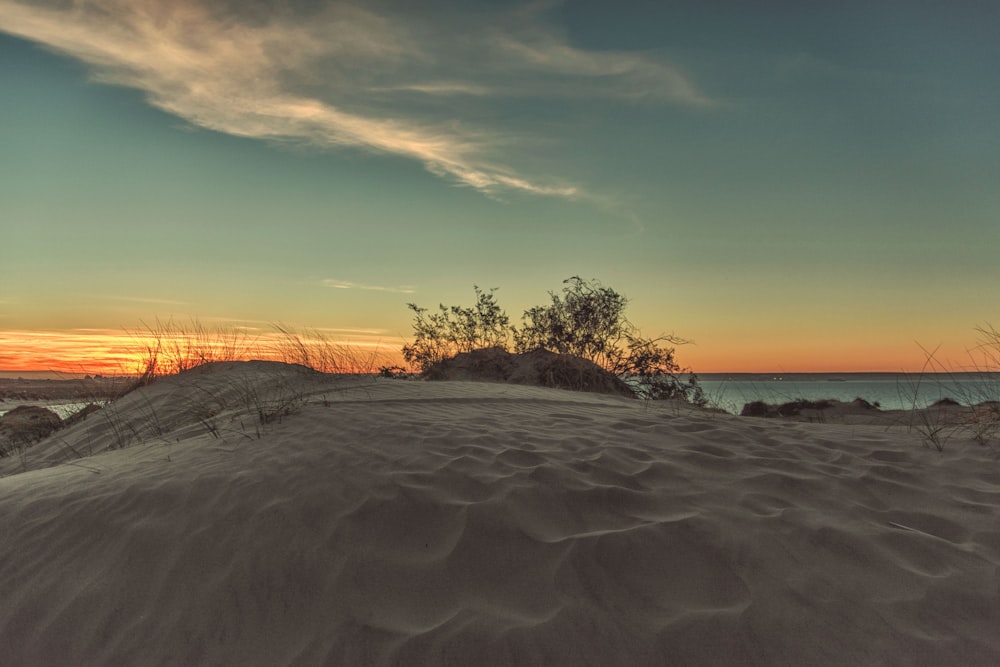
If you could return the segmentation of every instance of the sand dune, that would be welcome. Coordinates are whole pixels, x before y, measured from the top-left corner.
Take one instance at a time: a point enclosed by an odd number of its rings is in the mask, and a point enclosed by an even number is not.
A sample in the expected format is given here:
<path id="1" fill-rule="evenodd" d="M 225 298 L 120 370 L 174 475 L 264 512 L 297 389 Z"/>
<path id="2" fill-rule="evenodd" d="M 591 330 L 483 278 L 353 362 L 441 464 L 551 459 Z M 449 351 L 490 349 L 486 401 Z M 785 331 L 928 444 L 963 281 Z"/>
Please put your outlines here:
<path id="1" fill-rule="evenodd" d="M 466 382 L 346 381 L 278 364 L 217 364 L 129 393 L 105 416 L 94 415 L 28 450 L 23 461 L 5 458 L 0 488 L 0 663 L 15 665 L 114 664 L 657 665 L 991 665 L 1000 662 L 1000 464 L 990 449 L 954 439 L 942 454 L 923 446 L 913 434 L 881 427 L 780 422 L 703 413 L 677 406 L 551 389 Z"/>

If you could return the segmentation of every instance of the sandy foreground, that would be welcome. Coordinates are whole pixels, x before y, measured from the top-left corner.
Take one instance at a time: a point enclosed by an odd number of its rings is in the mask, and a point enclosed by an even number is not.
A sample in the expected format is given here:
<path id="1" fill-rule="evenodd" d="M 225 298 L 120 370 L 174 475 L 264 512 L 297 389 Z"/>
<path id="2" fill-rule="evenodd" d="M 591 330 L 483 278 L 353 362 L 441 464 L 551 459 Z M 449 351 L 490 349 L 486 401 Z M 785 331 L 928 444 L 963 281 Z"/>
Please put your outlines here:
<path id="1" fill-rule="evenodd" d="M 672 404 L 533 387 L 478 383 L 332 379 L 285 365 L 257 362 L 211 365 L 146 387 L 14 457 L 0 458 L 0 500 L 0 663 L 12 665 L 118 664 L 347 665 L 992 665 L 1000 663 L 1000 463 L 994 450 L 954 438 L 940 454 L 905 430 L 879 426 L 784 422 L 706 413 Z"/>

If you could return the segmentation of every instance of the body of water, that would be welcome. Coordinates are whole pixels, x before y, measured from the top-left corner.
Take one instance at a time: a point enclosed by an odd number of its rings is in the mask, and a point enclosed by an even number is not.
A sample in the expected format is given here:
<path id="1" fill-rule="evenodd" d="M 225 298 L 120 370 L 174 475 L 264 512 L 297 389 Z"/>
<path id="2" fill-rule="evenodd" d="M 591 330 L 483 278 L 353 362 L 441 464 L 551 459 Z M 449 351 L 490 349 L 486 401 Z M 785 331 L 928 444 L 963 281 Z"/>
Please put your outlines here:
<path id="1" fill-rule="evenodd" d="M 28 400 L 23 402 L 11 401 L 0 404 L 0 417 L 16 407 L 20 405 L 28 405 L 46 408 L 57 414 L 60 418 L 64 420 L 85 408 L 90 403 L 82 402 L 70 402 L 60 403 Z"/>
<path id="2" fill-rule="evenodd" d="M 711 404 L 738 415 L 744 404 L 757 400 L 775 404 L 801 399 L 815 400 L 832 399 L 848 402 L 860 397 L 871 403 L 878 403 L 882 410 L 922 408 L 943 398 L 950 398 L 966 405 L 973 404 L 988 400 L 1000 400 L 1000 373 L 966 373 L 930 374 L 876 373 L 794 374 L 699 374 L 699 380 Z"/>

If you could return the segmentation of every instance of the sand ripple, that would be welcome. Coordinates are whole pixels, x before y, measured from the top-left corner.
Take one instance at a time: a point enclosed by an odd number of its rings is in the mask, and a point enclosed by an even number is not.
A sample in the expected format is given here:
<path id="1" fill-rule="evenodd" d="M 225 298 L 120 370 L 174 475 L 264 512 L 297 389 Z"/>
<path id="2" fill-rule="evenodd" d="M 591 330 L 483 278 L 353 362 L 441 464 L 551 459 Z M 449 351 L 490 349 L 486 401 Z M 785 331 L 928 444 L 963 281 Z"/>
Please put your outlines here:
<path id="1" fill-rule="evenodd" d="M 178 382 L 134 399 L 128 420 L 153 407 L 162 410 L 161 427 L 127 448 L 0 479 L 0 653 L 5 664 L 391 664 L 646 665 L 681 664 L 988 665 L 1000 660 L 1000 466 L 983 447 L 957 445 L 940 455 L 904 434 L 860 426 L 769 423 L 601 396 L 502 385 L 386 382 L 339 392 L 306 382 L 297 410 L 248 434 L 234 427 L 253 416 L 220 388 L 219 415 L 232 430 L 213 434 L 190 408 L 192 395 L 204 390 Z M 75 447 L 112 450 L 113 429 L 81 426 L 62 435 Z M 299 381 L 259 368 L 253 380 L 262 390 Z M 211 386 L 227 387 L 225 374 Z"/>

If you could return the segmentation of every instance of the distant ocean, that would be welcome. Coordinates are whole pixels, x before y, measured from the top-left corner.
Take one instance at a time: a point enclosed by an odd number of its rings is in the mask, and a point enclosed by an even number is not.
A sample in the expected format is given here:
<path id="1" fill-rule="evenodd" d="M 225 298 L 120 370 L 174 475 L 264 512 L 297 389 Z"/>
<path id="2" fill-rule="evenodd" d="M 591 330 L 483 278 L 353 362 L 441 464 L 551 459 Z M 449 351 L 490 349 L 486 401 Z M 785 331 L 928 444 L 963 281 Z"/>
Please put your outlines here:
<path id="1" fill-rule="evenodd" d="M 759 400 L 769 403 L 780 403 L 801 399 L 833 399 L 848 402 L 860 397 L 871 403 L 878 403 L 882 410 L 921 408 L 943 398 L 950 398 L 966 405 L 989 400 L 1000 400 L 1000 373 L 949 373 L 941 374 L 867 373 L 801 373 L 777 374 L 703 374 L 698 376 L 701 385 L 711 403 L 729 412 L 738 414 L 745 403 Z"/>

